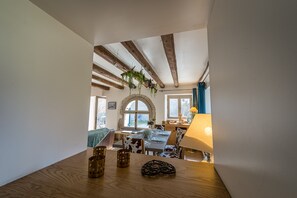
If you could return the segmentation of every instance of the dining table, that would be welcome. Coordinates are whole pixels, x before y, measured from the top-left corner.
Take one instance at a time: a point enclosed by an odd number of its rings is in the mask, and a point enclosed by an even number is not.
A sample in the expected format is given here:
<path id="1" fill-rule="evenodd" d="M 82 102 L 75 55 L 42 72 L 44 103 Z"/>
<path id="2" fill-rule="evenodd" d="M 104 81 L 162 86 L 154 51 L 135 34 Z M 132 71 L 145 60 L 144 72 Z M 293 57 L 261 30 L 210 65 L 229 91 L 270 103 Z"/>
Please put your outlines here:
<path id="1" fill-rule="evenodd" d="M 98 178 L 88 178 L 88 161 L 93 153 L 92 148 L 87 150 L 49 166 L 28 175 L 3 186 L 0 189 L 0 197 L 36 197 L 41 198 L 45 197 L 64 198 L 98 197 L 107 198 L 137 198 L 141 197 L 144 198 L 169 198 L 186 198 L 190 197 L 205 198 L 221 198 L 230 197 L 229 193 L 216 171 L 213 164 L 192 162 L 179 159 L 165 158 L 134 153 L 130 153 L 130 159 L 129 166 L 125 168 L 117 168 L 117 152 L 113 150 L 107 150 L 105 156 L 105 164 L 104 175 Z M 175 175 L 167 175 L 143 176 L 141 171 L 144 164 L 152 160 L 159 160 L 169 163 L 175 167 Z"/>
<path id="2" fill-rule="evenodd" d="M 155 129 L 157 130 L 152 130 L 150 135 L 146 137 L 142 131 L 134 132 L 128 135 L 128 136 L 133 138 L 144 139 L 145 146 L 145 150 L 148 154 L 150 151 L 154 154 L 152 155 L 156 155 L 158 153 L 162 153 L 164 150 L 165 146 L 166 146 L 171 133 L 171 131 L 166 131 Z M 115 142 L 114 141 L 113 147 L 118 148 L 123 148 L 123 145 L 122 140 L 120 140 Z"/>

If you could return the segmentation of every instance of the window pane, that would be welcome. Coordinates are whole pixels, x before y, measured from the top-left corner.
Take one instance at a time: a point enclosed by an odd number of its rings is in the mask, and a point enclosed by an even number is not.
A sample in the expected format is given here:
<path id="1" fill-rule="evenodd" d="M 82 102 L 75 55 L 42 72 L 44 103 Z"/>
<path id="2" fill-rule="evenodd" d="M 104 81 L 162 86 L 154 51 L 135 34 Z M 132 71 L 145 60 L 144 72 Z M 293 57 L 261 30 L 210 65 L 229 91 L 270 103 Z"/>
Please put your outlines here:
<path id="1" fill-rule="evenodd" d="M 183 117 L 186 117 L 188 115 L 190 108 L 190 99 L 188 98 L 181 98 L 181 112 Z"/>
<path id="2" fill-rule="evenodd" d="M 139 100 L 138 103 L 138 111 L 148 111 L 148 109 L 147 105 L 143 102 Z"/>
<path id="3" fill-rule="evenodd" d="M 98 98 L 97 105 L 98 105 L 97 108 L 97 127 L 95 128 L 99 129 L 97 128 L 102 128 L 106 127 L 106 99 L 104 98 Z"/>
<path id="4" fill-rule="evenodd" d="M 149 128 L 148 124 L 147 123 L 149 120 L 149 114 L 138 114 L 137 117 L 137 128 Z"/>
<path id="5" fill-rule="evenodd" d="M 126 106 L 125 110 L 128 111 L 135 111 L 135 105 L 136 101 L 134 101 L 136 100 L 132 101 Z"/>
<path id="6" fill-rule="evenodd" d="M 135 114 L 124 114 L 124 127 L 135 127 Z"/>
<path id="7" fill-rule="evenodd" d="M 97 97 L 93 96 L 90 98 L 90 102 L 89 117 L 89 121 L 88 130 L 94 130 L 95 128 L 95 108 L 96 110 L 95 104 L 96 98 Z"/>
<path id="8" fill-rule="evenodd" d="M 178 117 L 178 99 L 169 99 L 169 117 Z"/>

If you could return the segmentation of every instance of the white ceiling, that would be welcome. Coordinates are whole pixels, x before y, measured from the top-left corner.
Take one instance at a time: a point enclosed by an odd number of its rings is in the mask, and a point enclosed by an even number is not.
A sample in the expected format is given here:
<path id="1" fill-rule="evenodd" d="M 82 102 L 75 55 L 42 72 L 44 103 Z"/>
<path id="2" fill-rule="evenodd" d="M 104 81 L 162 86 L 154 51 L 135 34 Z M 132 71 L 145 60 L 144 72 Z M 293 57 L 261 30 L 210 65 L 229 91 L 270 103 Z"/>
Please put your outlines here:
<path id="1" fill-rule="evenodd" d="M 197 83 L 206 65 L 208 59 L 207 32 L 206 28 L 209 15 L 213 4 L 213 0 L 112 0 L 29 0 L 95 46 L 98 45 L 103 45 L 121 60 L 131 67 L 135 66 L 136 70 L 140 70 L 141 66 L 128 52 L 119 42 L 128 40 L 132 40 L 138 48 L 151 64 L 158 75 L 165 85 L 172 85 L 173 81 L 163 47 L 160 35 L 174 33 L 175 49 L 177 62 L 178 76 L 180 85 Z M 122 72 L 94 53 L 94 62 L 105 68 L 119 77 Z"/>
<path id="2" fill-rule="evenodd" d="M 195 30 L 186 32 L 176 33 L 174 35 L 175 47 L 177 63 L 178 75 L 180 85 L 184 85 L 197 83 L 199 78 L 202 74 L 206 66 L 208 58 L 207 35 L 207 31 L 204 27 L 204 29 Z M 157 36 L 133 41 L 137 47 L 151 64 L 162 81 L 166 85 L 173 85 L 173 80 L 170 71 L 168 63 L 160 36 Z M 126 49 L 121 43 L 116 43 L 112 44 L 107 44 L 103 46 L 114 54 L 118 58 L 132 68 L 135 66 L 135 70 L 139 71 L 142 67 Z M 119 76 L 122 72 L 104 59 L 94 53 L 94 63 Z M 144 72 L 147 77 L 149 77 L 148 73 Z"/>

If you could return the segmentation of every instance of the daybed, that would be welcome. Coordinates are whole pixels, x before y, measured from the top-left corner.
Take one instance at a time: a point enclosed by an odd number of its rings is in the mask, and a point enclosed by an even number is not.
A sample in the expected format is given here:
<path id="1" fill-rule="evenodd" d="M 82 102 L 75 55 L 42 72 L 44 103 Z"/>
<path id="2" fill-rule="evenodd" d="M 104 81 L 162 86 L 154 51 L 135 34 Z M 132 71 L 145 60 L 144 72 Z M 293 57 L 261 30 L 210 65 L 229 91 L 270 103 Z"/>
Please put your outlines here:
<path id="1" fill-rule="evenodd" d="M 88 131 L 88 147 L 102 146 L 106 146 L 107 148 L 112 147 L 112 146 L 114 139 L 114 135 L 115 131 L 112 129 L 104 128 L 100 128 L 102 129 L 99 129 Z"/>

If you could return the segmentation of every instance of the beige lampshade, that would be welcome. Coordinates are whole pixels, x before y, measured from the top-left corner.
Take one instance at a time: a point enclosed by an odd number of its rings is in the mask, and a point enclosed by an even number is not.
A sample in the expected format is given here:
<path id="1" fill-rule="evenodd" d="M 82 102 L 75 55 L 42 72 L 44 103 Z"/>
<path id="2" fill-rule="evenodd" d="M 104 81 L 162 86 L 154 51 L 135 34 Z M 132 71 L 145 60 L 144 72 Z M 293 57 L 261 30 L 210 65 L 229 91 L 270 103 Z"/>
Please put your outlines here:
<path id="1" fill-rule="evenodd" d="M 203 151 L 211 153 L 213 152 L 212 128 L 211 115 L 211 114 L 196 114 L 194 118 L 180 144 L 180 146 L 187 148 Z"/>

